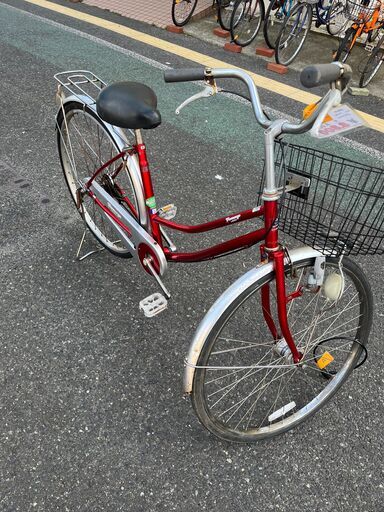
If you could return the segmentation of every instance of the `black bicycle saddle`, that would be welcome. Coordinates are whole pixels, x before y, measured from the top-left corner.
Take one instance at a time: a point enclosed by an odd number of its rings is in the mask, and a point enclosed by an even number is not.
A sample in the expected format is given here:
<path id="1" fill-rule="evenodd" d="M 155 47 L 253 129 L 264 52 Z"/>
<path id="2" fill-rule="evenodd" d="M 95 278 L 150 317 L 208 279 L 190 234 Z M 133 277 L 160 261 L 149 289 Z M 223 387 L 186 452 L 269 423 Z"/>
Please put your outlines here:
<path id="1" fill-rule="evenodd" d="M 157 97 L 153 90 L 149 87 L 141 83 L 124 81 L 125 82 L 117 82 L 102 89 L 96 101 L 97 112 L 101 119 L 111 124 L 122 128 L 137 129 L 149 129 L 154 128 L 161 124 L 161 117 L 160 113 L 157 109 Z"/>

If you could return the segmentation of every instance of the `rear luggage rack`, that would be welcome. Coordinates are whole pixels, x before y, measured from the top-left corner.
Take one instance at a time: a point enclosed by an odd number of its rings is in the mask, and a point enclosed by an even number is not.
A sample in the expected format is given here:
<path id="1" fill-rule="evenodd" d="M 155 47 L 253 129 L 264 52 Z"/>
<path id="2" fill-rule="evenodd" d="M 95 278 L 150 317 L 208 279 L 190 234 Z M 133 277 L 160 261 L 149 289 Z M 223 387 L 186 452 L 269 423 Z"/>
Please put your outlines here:
<path id="1" fill-rule="evenodd" d="M 55 80 L 59 83 L 58 88 L 58 93 L 62 93 L 63 87 L 68 92 L 84 102 L 84 95 L 94 104 L 99 93 L 107 84 L 93 73 L 85 70 L 75 70 L 71 71 L 67 71 L 58 73 L 54 75 Z"/>

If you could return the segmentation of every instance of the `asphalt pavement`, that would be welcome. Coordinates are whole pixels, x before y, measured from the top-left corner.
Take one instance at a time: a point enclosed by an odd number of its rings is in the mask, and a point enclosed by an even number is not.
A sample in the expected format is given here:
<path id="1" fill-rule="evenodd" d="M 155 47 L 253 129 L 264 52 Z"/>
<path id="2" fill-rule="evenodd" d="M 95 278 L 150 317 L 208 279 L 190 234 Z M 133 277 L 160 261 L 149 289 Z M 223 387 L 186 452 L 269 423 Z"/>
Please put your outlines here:
<path id="1" fill-rule="evenodd" d="M 202 89 L 196 84 L 165 84 L 162 77 L 164 68 L 192 66 L 184 58 L 20 0 L 0 0 L 0 191 L 0 262 L 1 346 L 0 383 L 0 511 L 189 511 L 265 511 L 380 512 L 384 511 L 383 424 L 383 287 L 382 256 L 357 258 L 371 281 L 376 306 L 368 362 L 355 372 L 330 404 L 298 429 L 272 440 L 251 445 L 232 445 L 216 439 L 201 427 L 182 391 L 183 362 L 196 327 L 214 300 L 238 277 L 255 264 L 259 255 L 255 248 L 207 263 L 170 266 L 165 282 L 173 295 L 167 310 L 154 319 L 146 319 L 139 310 L 138 302 L 158 288 L 133 261 L 122 261 L 103 251 L 79 263 L 75 257 L 84 228 L 66 189 L 57 154 L 55 128 L 55 73 L 68 69 L 90 69 L 109 82 L 122 79 L 138 80 L 152 86 L 158 95 L 163 122 L 159 128 L 145 133 L 158 204 L 177 203 L 179 222 L 196 223 L 255 206 L 262 168 L 262 130 L 256 126 L 248 105 L 225 96 L 195 104 L 176 117 L 174 110 L 186 97 Z M 268 76 L 264 63 L 249 55 L 231 55 L 204 41 L 176 35 L 81 4 L 72 5 L 63 0 L 54 3 L 90 13 Z M 299 142 L 325 148 L 330 152 L 382 167 L 384 133 L 366 129 L 324 144 L 305 136 Z M 259 92 L 270 113 L 299 116 L 303 106 L 291 99 L 263 89 Z M 176 244 L 186 248 L 203 247 L 228 237 L 226 233 L 176 237 Z M 365 112 L 384 118 L 384 101 L 372 96 L 365 98 L 348 97 L 348 102 Z M 300 89 L 297 71 L 291 70 L 283 80 Z M 90 235 L 86 238 L 86 250 L 96 247 Z"/>

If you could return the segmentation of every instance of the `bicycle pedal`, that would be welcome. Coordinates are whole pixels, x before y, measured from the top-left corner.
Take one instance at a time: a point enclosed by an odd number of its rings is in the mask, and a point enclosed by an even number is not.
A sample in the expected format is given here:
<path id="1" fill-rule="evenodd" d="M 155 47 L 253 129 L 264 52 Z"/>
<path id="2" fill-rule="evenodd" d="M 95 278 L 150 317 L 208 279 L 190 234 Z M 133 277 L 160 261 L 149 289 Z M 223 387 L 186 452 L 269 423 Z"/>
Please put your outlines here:
<path id="1" fill-rule="evenodd" d="M 364 48 L 367 52 L 372 52 L 373 48 L 374 50 L 374 45 L 372 44 L 367 43 Z"/>
<path id="2" fill-rule="evenodd" d="M 167 308 L 168 303 L 165 297 L 161 293 L 156 292 L 151 295 L 140 301 L 139 306 L 144 313 L 145 317 L 152 317 L 158 314 Z"/>
<path id="3" fill-rule="evenodd" d="M 169 204 L 160 208 L 159 208 L 158 212 L 157 212 L 160 217 L 166 220 L 170 220 L 176 216 L 177 211 L 177 207 L 173 204 Z"/>

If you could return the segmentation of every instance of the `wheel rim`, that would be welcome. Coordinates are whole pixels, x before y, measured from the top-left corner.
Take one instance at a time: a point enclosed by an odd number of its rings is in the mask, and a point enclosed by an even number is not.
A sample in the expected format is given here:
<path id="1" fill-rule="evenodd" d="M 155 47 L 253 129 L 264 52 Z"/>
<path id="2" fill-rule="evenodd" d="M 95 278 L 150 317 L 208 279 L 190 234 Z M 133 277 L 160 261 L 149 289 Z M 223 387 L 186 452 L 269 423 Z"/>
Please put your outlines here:
<path id="1" fill-rule="evenodd" d="M 229 31 L 230 29 L 231 20 L 235 2 L 234 0 L 225 0 L 223 3 L 222 1 L 219 10 L 219 15 L 222 28 Z M 236 27 L 239 20 L 242 14 L 242 10 L 239 10 L 234 18 L 233 23 L 234 27 Z"/>
<path id="2" fill-rule="evenodd" d="M 182 24 L 186 23 L 194 10 L 195 2 L 194 0 L 175 0 L 173 6 L 174 21 L 178 24 Z"/>
<path id="3" fill-rule="evenodd" d="M 351 29 L 346 32 L 346 34 L 343 39 L 341 39 L 339 48 L 336 56 L 337 58 L 336 60 L 340 61 L 344 63 L 348 58 L 349 55 L 352 48 L 351 49 L 352 42 L 356 33 L 356 29 Z"/>
<path id="4" fill-rule="evenodd" d="M 268 8 L 270 13 L 266 16 L 266 20 L 264 28 L 264 33 L 266 42 L 269 47 L 275 49 L 275 44 L 277 39 L 286 15 L 286 1 L 282 5 L 280 0 L 272 0 L 270 5 Z M 275 6 L 279 6 L 276 9 Z"/>
<path id="5" fill-rule="evenodd" d="M 376 74 L 380 68 L 383 62 L 384 54 L 384 50 L 381 49 L 373 55 L 371 56 L 372 60 L 371 62 L 367 64 L 367 69 L 364 71 L 362 79 L 362 87 L 366 87 L 370 82 Z"/>
<path id="6" fill-rule="evenodd" d="M 93 115 L 82 109 L 71 109 L 66 114 L 66 121 L 63 120 L 59 130 L 59 139 L 61 160 L 64 173 L 73 200 L 77 203 L 77 190 L 83 187 L 89 177 L 93 175 L 96 170 L 119 153 L 118 149 L 111 138 L 107 130 L 97 121 Z M 138 207 L 132 183 L 123 160 L 119 159 L 104 170 L 95 180 L 108 189 L 110 193 L 133 214 L 137 215 Z M 116 233 L 101 209 L 88 194 L 84 194 L 80 211 L 88 227 L 99 240 L 109 249 L 115 252 L 123 254 L 130 253 L 117 238 Z M 123 195 L 126 200 L 120 200 Z"/>
<path id="7" fill-rule="evenodd" d="M 347 19 L 345 15 L 345 9 L 344 4 L 338 3 L 330 9 L 328 14 L 327 25 L 328 32 L 332 35 L 338 35 L 343 29 L 347 23 Z"/>
<path id="8" fill-rule="evenodd" d="M 296 57 L 302 48 L 312 21 L 310 13 L 310 9 L 308 9 L 306 5 L 301 5 L 293 15 L 288 18 L 276 44 L 277 45 L 278 59 L 279 63 L 286 65 L 290 64 Z"/>
<path id="9" fill-rule="evenodd" d="M 204 418 L 200 417 L 205 425 L 217 435 L 224 438 L 241 441 L 272 436 L 292 428 L 318 409 L 334 393 L 357 363 L 362 349 L 360 344 L 351 340 L 369 335 L 369 315 L 366 309 L 368 300 L 363 286 L 357 277 L 352 275 L 349 270 L 344 269 L 345 283 L 344 293 L 338 303 L 326 302 L 323 290 L 316 292 L 308 290 L 302 297 L 293 300 L 288 307 L 291 330 L 299 350 L 304 353 L 303 360 L 307 367 L 296 367 L 282 356 L 275 353 L 276 347 L 262 314 L 259 287 L 245 297 L 211 341 L 210 349 L 198 364 L 206 368 L 196 369 L 195 380 L 204 402 Z M 288 293 L 297 290 L 300 285 L 308 286 L 309 266 L 303 266 L 296 277 L 286 277 L 289 285 Z M 326 351 L 335 359 L 321 371 L 316 364 Z M 336 265 L 327 263 L 326 276 L 339 271 Z"/>
<path id="10" fill-rule="evenodd" d="M 249 0 L 245 7 L 243 2 L 240 2 L 234 10 L 232 17 L 231 26 L 233 40 L 239 45 L 245 46 L 251 43 L 256 36 L 260 28 L 262 19 L 262 8 L 260 2 L 257 0 Z"/>

